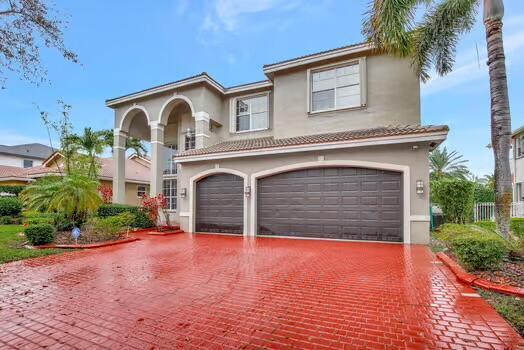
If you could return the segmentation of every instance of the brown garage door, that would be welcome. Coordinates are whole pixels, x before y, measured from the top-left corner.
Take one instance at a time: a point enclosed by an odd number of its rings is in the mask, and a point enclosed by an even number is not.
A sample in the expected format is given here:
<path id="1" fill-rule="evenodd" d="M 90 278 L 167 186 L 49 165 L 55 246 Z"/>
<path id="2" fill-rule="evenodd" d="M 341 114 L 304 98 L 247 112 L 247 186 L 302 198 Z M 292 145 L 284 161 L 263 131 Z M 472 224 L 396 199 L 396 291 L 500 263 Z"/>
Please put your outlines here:
<path id="1" fill-rule="evenodd" d="M 389 241 L 402 242 L 402 175 L 397 172 L 360 168 L 340 168 L 315 168 L 283 173 L 258 180 L 257 199 L 258 234 L 358 240 Z"/>
<path id="2" fill-rule="evenodd" d="M 229 174 L 218 174 L 209 176 L 197 182 L 196 189 L 196 223 L 195 232 L 201 232 L 230 233 L 243 234 L 243 178 Z"/>

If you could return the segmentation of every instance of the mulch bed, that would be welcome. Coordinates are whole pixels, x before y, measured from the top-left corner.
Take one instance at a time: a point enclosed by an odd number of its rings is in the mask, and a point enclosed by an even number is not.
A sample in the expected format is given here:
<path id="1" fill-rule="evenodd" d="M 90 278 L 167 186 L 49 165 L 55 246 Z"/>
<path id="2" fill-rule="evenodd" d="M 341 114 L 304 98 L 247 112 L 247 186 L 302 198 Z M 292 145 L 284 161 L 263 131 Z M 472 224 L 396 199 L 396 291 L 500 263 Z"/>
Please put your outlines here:
<path id="1" fill-rule="evenodd" d="M 502 263 L 498 268 L 494 270 L 478 271 L 468 271 L 470 274 L 497 284 L 506 285 L 522 288 L 524 288 L 524 260 L 517 261 L 513 260 L 507 260 Z M 460 265 L 459 261 L 449 249 L 445 253 L 456 262 Z"/>
<path id="2" fill-rule="evenodd" d="M 89 244 L 106 242 L 111 241 L 117 241 L 123 239 L 130 238 L 125 232 L 117 236 L 109 237 L 104 237 L 95 235 L 88 232 L 82 232 L 77 242 L 73 239 L 71 235 L 71 231 L 61 231 L 56 233 L 56 237 L 53 243 L 57 245 L 64 245 L 77 244 L 75 243 L 82 244 Z"/>
<path id="3" fill-rule="evenodd" d="M 480 278 L 482 278 L 494 283 L 509 285 L 517 287 L 524 288 L 524 261 L 507 261 L 502 264 L 497 270 L 489 271 L 475 271 L 471 273 Z"/>

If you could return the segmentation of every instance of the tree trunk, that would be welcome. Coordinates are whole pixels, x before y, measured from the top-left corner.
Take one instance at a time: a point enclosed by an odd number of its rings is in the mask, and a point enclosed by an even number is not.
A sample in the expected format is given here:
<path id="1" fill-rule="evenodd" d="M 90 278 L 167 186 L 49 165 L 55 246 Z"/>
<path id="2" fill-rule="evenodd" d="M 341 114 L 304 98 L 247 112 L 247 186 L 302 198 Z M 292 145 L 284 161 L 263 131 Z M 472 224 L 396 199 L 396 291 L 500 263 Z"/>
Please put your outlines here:
<path id="1" fill-rule="evenodd" d="M 494 174 L 495 182 L 495 215 L 498 231 L 505 238 L 509 238 L 509 231 L 512 197 L 512 190 L 510 164 L 509 160 L 511 137 L 511 122 L 504 51 L 502 31 L 502 15 L 497 16 L 486 16 L 484 22 L 486 31 L 486 35 L 488 55 L 488 60 L 487 64 L 489 68 L 491 103 L 491 138 L 495 164 Z M 484 6 L 490 1 L 485 1 Z"/>

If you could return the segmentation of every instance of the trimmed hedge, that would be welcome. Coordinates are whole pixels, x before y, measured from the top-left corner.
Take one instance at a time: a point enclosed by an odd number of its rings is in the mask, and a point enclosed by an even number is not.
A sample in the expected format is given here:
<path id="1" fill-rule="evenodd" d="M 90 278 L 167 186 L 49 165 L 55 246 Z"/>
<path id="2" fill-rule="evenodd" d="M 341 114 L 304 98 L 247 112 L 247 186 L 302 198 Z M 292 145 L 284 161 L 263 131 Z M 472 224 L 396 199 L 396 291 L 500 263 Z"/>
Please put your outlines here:
<path id="1" fill-rule="evenodd" d="M 8 216 L 15 217 L 20 215 L 22 210 L 23 206 L 21 202 L 18 198 L 14 197 L 0 197 L 0 216 Z"/>
<path id="2" fill-rule="evenodd" d="M 496 234 L 491 233 L 487 234 L 472 232 L 472 233 L 460 235 L 452 239 L 451 244 L 454 253 L 463 265 L 469 270 L 485 270 L 497 267 L 502 261 L 507 254 L 508 250 L 504 241 L 501 237 Z"/>
<path id="3" fill-rule="evenodd" d="M 26 228 L 24 232 L 27 238 L 31 244 L 35 246 L 38 245 L 48 244 L 53 242 L 55 238 L 55 230 L 53 226 L 49 224 L 41 224 L 37 225 L 33 225 Z"/>
<path id="4" fill-rule="evenodd" d="M 128 205 L 118 204 L 104 204 L 99 207 L 98 212 L 98 217 L 104 218 L 112 216 L 116 216 L 122 213 L 128 212 L 135 215 L 135 217 L 131 225 L 132 227 L 137 228 L 147 228 L 155 226 L 153 223 L 144 211 L 142 211 L 140 207 Z"/>
<path id="5" fill-rule="evenodd" d="M 485 228 L 478 224 L 472 225 L 446 224 L 441 226 L 434 237 L 444 242 L 447 246 L 459 260 L 464 267 L 469 270 L 482 270 L 491 269 L 497 267 L 508 253 L 509 249 L 507 242 L 500 236 L 490 229 L 492 225 L 484 224 Z"/>
<path id="6" fill-rule="evenodd" d="M 12 194 L 16 196 L 18 196 L 21 191 L 25 188 L 25 186 L 15 185 L 11 186 L 7 185 L 1 185 L 0 188 L 0 193 L 7 193 Z"/>

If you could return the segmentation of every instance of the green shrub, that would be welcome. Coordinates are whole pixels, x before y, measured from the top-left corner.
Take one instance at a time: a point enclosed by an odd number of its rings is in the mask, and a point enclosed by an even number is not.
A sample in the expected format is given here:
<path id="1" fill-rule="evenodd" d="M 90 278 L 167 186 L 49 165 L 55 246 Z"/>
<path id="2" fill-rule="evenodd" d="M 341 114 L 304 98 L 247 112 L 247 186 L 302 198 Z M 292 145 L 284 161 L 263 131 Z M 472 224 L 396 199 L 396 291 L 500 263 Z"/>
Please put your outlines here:
<path id="1" fill-rule="evenodd" d="M 511 219 L 510 228 L 511 232 L 515 235 L 522 239 L 524 239 L 524 218 L 513 218 Z"/>
<path id="2" fill-rule="evenodd" d="M 138 207 L 129 205 L 117 204 L 104 204 L 99 207 L 98 212 L 98 216 L 103 218 L 118 215 L 122 213 L 127 212 L 134 214 L 135 217 L 134 220 L 130 226 L 134 228 L 148 228 L 154 226 L 153 222 L 150 219 L 147 214 Z"/>
<path id="3" fill-rule="evenodd" d="M 32 211 L 27 211 L 23 213 L 24 220 L 23 220 L 26 224 L 31 225 L 47 224 L 52 225 L 54 226 L 56 220 L 57 214 L 53 213 L 43 213 Z"/>
<path id="4" fill-rule="evenodd" d="M 469 222 L 473 216 L 474 196 L 475 183 L 470 181 L 456 178 L 445 178 L 440 180 L 432 181 L 431 186 L 431 190 L 432 200 L 439 205 L 443 212 L 444 218 L 446 222 L 461 224 Z"/>
<path id="5" fill-rule="evenodd" d="M 10 216 L 1 216 L 0 219 L 0 225 L 10 225 L 12 221 L 12 217 Z"/>
<path id="6" fill-rule="evenodd" d="M 495 197 L 494 190 L 490 185 L 481 184 L 476 182 L 475 186 L 474 195 L 474 202 L 483 203 L 489 202 L 493 202 L 495 201 Z"/>
<path id="7" fill-rule="evenodd" d="M 41 245 L 50 243 L 54 241 L 55 237 L 55 230 L 53 226 L 48 224 L 39 224 L 37 225 L 32 225 L 26 228 L 24 232 L 26 237 L 32 245 Z"/>
<path id="8" fill-rule="evenodd" d="M 496 223 L 492 221 L 478 221 L 480 222 L 475 222 L 474 225 L 478 226 L 485 229 L 489 231 L 496 232 Z"/>
<path id="9" fill-rule="evenodd" d="M 14 217 L 20 215 L 23 207 L 21 202 L 15 197 L 0 197 L 0 216 L 10 216 Z"/>
<path id="10" fill-rule="evenodd" d="M 13 185 L 3 185 L 1 186 L 0 187 L 0 193 L 7 193 L 12 194 L 16 196 L 25 188 L 25 186 Z"/>
<path id="11" fill-rule="evenodd" d="M 451 240 L 451 246 L 454 253 L 461 263 L 469 270 L 485 270 L 497 267 L 508 253 L 507 247 L 505 241 L 501 237 L 494 233 L 481 233 L 473 231 L 470 233 L 458 235 Z"/>
<path id="12" fill-rule="evenodd" d="M 135 220 L 134 214 L 127 212 L 120 213 L 122 214 L 101 218 L 103 217 L 93 217 L 87 220 L 87 221 L 83 228 L 88 234 L 101 241 L 118 239 L 121 234 L 127 230 Z"/>

